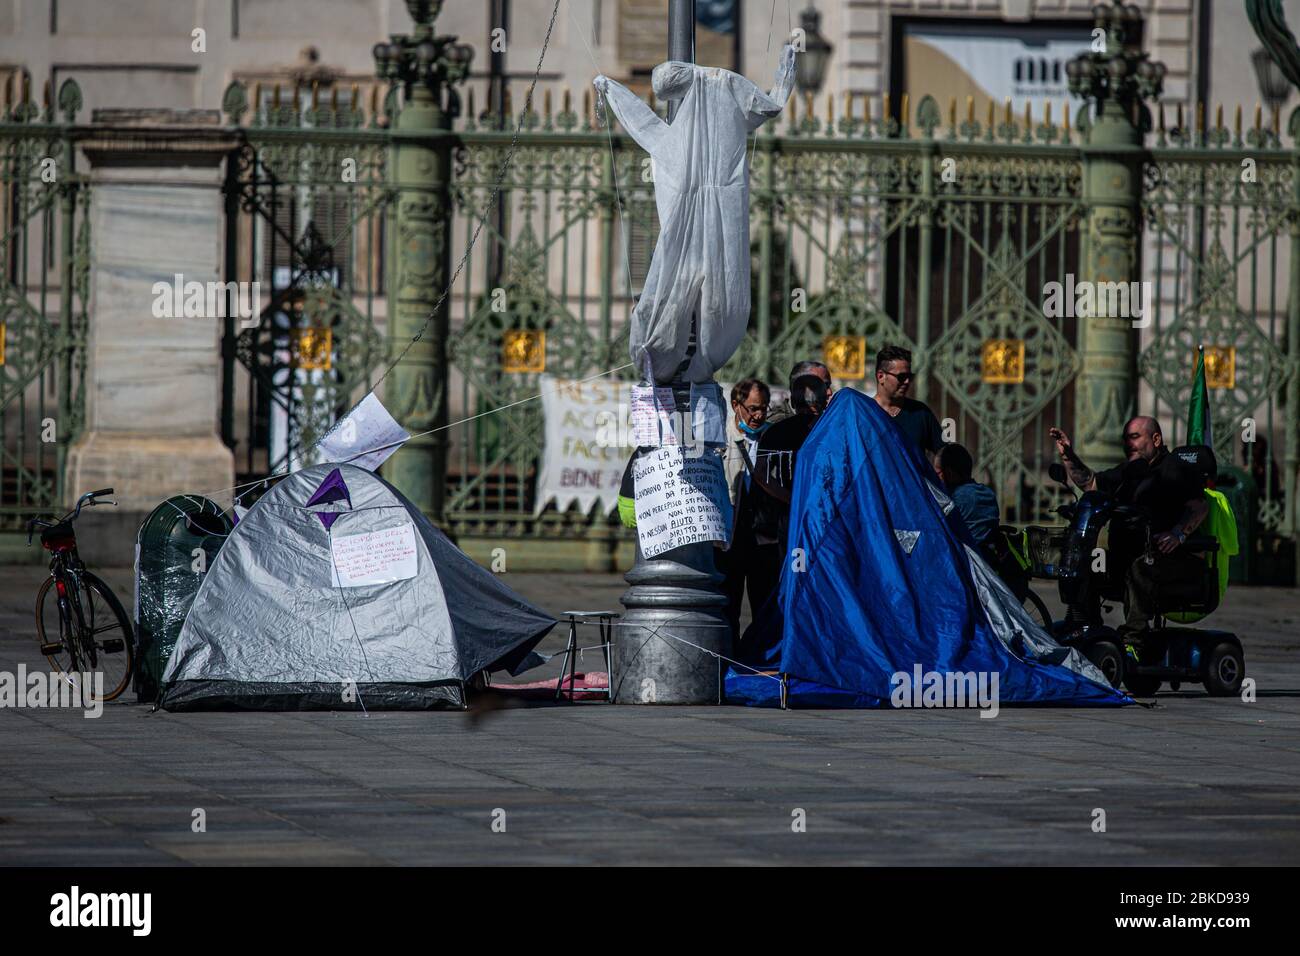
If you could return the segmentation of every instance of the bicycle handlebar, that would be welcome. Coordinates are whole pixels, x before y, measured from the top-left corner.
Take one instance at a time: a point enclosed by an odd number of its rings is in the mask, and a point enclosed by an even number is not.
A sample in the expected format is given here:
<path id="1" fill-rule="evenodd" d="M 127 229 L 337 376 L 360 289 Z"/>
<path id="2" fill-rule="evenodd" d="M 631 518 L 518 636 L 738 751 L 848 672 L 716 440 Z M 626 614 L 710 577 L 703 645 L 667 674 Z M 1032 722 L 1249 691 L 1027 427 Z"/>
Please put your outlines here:
<path id="1" fill-rule="evenodd" d="M 49 528 L 56 524 L 70 520 L 74 521 L 78 518 L 83 505 L 88 503 L 93 504 L 97 503 L 95 499 L 103 496 L 112 495 L 114 491 L 113 487 L 85 493 L 79 498 L 74 509 L 56 521 L 46 519 L 40 516 L 29 519 L 27 524 L 28 536 L 28 545 L 30 546 L 36 528 Z"/>

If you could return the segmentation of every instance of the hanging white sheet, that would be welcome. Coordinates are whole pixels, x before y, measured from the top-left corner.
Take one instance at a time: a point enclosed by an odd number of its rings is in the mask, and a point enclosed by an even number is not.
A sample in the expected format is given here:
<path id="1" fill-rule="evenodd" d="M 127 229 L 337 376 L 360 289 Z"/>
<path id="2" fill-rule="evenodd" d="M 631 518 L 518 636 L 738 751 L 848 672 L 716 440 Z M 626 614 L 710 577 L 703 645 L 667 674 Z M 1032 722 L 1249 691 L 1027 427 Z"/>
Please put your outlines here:
<path id="1" fill-rule="evenodd" d="M 794 86 L 795 49 L 787 44 L 781 51 L 774 87 L 766 94 L 747 78 L 726 70 L 677 61 L 662 62 L 652 72 L 652 88 L 659 101 L 680 101 L 671 126 L 625 86 L 602 75 L 593 81 L 628 134 L 649 153 L 653 163 L 656 204 L 661 228 L 643 290 L 632 317 L 630 343 L 631 358 L 638 370 L 650 364 L 656 383 L 668 384 L 687 355 L 693 310 L 699 313 L 698 346 L 685 373 L 686 382 L 705 383 L 730 359 L 747 331 L 750 307 L 749 162 L 746 137 L 781 111 Z"/>

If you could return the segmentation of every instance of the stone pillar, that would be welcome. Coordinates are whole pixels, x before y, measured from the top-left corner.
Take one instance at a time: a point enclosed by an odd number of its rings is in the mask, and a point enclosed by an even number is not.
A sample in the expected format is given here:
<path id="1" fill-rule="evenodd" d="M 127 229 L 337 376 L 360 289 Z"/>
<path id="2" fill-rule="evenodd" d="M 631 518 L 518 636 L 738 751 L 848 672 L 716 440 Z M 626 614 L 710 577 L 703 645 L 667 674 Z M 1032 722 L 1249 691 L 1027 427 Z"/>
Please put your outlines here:
<path id="1" fill-rule="evenodd" d="M 161 282 L 221 282 L 225 223 L 221 190 L 223 161 L 234 144 L 220 127 L 217 111 L 96 111 L 95 121 L 105 123 L 104 132 L 84 142 L 91 186 L 91 248 L 89 321 L 86 361 L 86 429 L 67 453 L 66 484 L 69 500 L 89 490 L 113 487 L 119 508 L 96 510 L 95 519 L 114 518 L 112 535 L 101 535 L 100 560 L 130 559 L 138 522 L 163 499 L 179 492 L 205 493 L 234 485 L 234 458 L 218 436 L 222 320 L 217 317 L 156 317 L 154 283 Z"/>

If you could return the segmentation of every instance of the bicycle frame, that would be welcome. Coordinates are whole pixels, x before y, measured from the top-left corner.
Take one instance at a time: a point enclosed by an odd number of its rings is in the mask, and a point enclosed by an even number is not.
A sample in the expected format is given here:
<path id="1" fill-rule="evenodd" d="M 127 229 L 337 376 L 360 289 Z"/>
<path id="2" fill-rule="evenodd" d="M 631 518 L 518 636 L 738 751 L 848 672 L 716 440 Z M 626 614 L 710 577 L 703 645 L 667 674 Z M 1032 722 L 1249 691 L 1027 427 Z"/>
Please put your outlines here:
<path id="1" fill-rule="evenodd" d="M 83 584 L 81 574 L 83 568 L 76 547 L 75 533 L 72 527 L 84 505 L 97 505 L 96 497 L 113 494 L 112 488 L 82 494 L 73 510 L 55 522 L 33 517 L 28 523 L 28 542 L 30 546 L 36 528 L 42 529 L 42 545 L 51 551 L 50 571 L 56 590 L 56 603 L 59 613 L 60 642 L 67 651 L 74 673 L 98 666 L 98 656 L 93 637 L 94 621 L 87 622 L 81 598 Z M 66 536 L 47 540 L 47 535 L 54 529 L 66 530 Z"/>

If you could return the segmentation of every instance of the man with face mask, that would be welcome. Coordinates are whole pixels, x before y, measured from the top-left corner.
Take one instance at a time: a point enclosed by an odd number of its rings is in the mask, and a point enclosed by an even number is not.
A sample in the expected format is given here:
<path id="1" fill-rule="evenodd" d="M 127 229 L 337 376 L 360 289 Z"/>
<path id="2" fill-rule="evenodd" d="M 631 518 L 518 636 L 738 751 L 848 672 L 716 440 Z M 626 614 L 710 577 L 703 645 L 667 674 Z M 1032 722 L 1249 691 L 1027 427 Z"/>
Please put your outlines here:
<path id="1" fill-rule="evenodd" d="M 829 402 L 832 390 L 829 370 L 822 362 L 804 361 L 793 366 L 790 375 L 790 404 L 794 414 L 766 429 L 759 439 L 750 475 L 753 482 L 775 514 L 778 534 L 777 561 L 777 583 L 784 562 L 791 560 L 788 551 L 789 518 L 798 451 Z M 765 616 L 764 627 L 751 627 L 745 634 L 738 648 L 742 660 L 757 666 L 768 666 L 780 641 L 779 616 Z"/>
<path id="2" fill-rule="evenodd" d="M 770 412 L 771 394 L 767 385 L 756 379 L 746 379 L 736 384 L 731 391 L 732 426 L 728 431 L 725 465 L 733 503 L 733 526 L 728 550 L 716 552 L 718 566 L 726 575 L 724 590 L 728 597 L 728 614 L 734 635 L 738 638 L 742 600 L 748 587 L 751 615 L 756 616 L 776 586 L 780 571 L 779 530 L 780 505 L 754 483 L 750 473 L 756 458 L 759 441 L 771 425 Z"/>
<path id="3" fill-rule="evenodd" d="M 1123 437 L 1126 462 L 1095 473 L 1077 455 L 1068 436 L 1056 426 L 1048 430 L 1072 482 L 1084 491 L 1101 490 L 1120 503 L 1140 509 L 1150 520 L 1152 559 L 1148 564 L 1144 538 L 1139 542 L 1112 523 L 1110 551 L 1121 553 L 1123 561 L 1131 561 L 1126 576 L 1126 620 L 1119 632 L 1139 655 L 1148 620 L 1157 615 L 1160 596 L 1193 596 L 1204 588 L 1205 561 L 1182 546 L 1189 535 L 1204 521 L 1209 511 L 1203 491 L 1204 482 L 1193 468 L 1166 448 L 1159 423 L 1149 416 L 1138 416 L 1125 423 Z"/>

